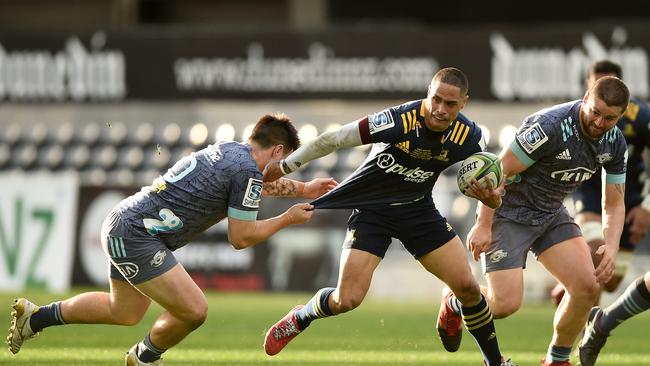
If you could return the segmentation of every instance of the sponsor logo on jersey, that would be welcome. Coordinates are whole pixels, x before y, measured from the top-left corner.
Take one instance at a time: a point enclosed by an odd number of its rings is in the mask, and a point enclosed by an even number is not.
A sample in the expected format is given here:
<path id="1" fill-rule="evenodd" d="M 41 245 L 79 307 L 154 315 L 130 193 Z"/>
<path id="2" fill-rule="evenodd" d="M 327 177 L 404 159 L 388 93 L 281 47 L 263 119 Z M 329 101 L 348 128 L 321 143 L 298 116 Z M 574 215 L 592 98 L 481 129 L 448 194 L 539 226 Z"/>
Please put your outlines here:
<path id="1" fill-rule="evenodd" d="M 159 251 L 155 253 L 155 254 L 149 264 L 153 267 L 158 267 L 163 264 L 164 261 L 166 257 L 166 252 L 163 250 L 159 250 Z"/>
<path id="2" fill-rule="evenodd" d="M 119 263 L 118 262 L 117 267 L 120 272 L 126 279 L 130 279 L 136 276 L 139 272 L 139 266 L 134 263 L 130 262 L 126 262 L 124 263 Z"/>
<path id="3" fill-rule="evenodd" d="M 243 198 L 242 205 L 249 208 L 259 208 L 259 204 L 261 199 L 262 193 L 262 180 L 256 179 L 251 177 L 248 182 L 247 188 Z"/>
<path id="4" fill-rule="evenodd" d="M 447 231 L 450 232 L 453 230 L 452 226 L 448 223 L 446 223 Z"/>
<path id="5" fill-rule="evenodd" d="M 596 172 L 593 170 L 591 170 L 584 167 L 579 167 L 570 169 L 551 172 L 551 178 L 558 178 L 562 181 L 567 182 L 581 182 L 589 179 Z"/>
<path id="6" fill-rule="evenodd" d="M 613 157 L 612 157 L 611 153 L 605 153 L 597 155 L 596 154 L 596 159 L 599 164 L 602 164 L 606 162 L 611 161 Z"/>
<path id="7" fill-rule="evenodd" d="M 572 158 L 569 150 L 568 148 L 566 149 L 557 155 L 556 156 L 555 158 L 561 160 L 571 160 Z"/>
<path id="8" fill-rule="evenodd" d="M 534 124 L 520 134 L 519 133 L 516 137 L 519 143 L 525 151 L 529 154 L 533 152 L 547 141 L 548 141 L 548 137 L 545 133 L 538 122 Z"/>
<path id="9" fill-rule="evenodd" d="M 435 172 L 431 171 L 424 171 L 418 166 L 414 168 L 407 167 L 397 163 L 392 155 L 388 153 L 382 153 L 377 156 L 376 165 L 388 174 L 395 173 L 404 176 L 404 180 L 416 183 L 420 183 L 424 182 L 435 175 Z"/>
<path id="10" fill-rule="evenodd" d="M 384 130 L 392 128 L 394 125 L 394 121 L 391 114 L 387 111 L 382 111 L 384 112 L 379 112 L 368 116 L 369 126 L 369 130 L 370 134 L 377 133 Z"/>
<path id="11" fill-rule="evenodd" d="M 508 254 L 505 250 L 501 249 L 500 249 L 490 254 L 489 259 L 492 263 L 497 263 L 499 262 L 508 256 Z"/>
<path id="12" fill-rule="evenodd" d="M 409 149 L 410 145 L 410 141 L 406 140 L 407 141 L 400 142 L 395 144 L 395 146 L 403 151 L 408 154 L 410 150 Z"/>

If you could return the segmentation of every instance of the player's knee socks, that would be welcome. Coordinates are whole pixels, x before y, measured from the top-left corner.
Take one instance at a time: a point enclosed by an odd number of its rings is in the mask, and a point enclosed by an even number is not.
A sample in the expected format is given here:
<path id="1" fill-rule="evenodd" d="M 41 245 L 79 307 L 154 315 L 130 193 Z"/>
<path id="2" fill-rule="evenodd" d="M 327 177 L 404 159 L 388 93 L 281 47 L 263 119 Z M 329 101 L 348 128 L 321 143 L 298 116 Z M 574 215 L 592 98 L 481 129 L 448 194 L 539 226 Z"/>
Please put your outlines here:
<path id="1" fill-rule="evenodd" d="M 138 344 L 137 351 L 137 355 L 140 361 L 147 362 L 152 362 L 158 360 L 161 356 L 166 350 L 156 347 L 151 341 L 150 333 Z"/>
<path id="2" fill-rule="evenodd" d="M 59 301 L 40 307 L 38 311 L 31 316 L 30 322 L 30 326 L 34 333 L 38 332 L 47 327 L 57 325 L 61 325 L 66 324 L 61 314 L 61 302 Z"/>
<path id="3" fill-rule="evenodd" d="M 323 288 L 316 293 L 304 307 L 295 313 L 298 323 L 298 328 L 302 330 L 309 326 L 312 321 L 316 319 L 332 316 L 333 314 L 329 307 L 328 300 L 329 296 L 336 288 Z"/>
<path id="4" fill-rule="evenodd" d="M 546 361 L 550 362 L 554 362 L 569 361 L 571 352 L 573 347 L 567 347 L 557 346 L 550 343 L 547 353 L 546 357 Z"/>
<path id="5" fill-rule="evenodd" d="M 650 308 L 650 294 L 645 284 L 643 276 L 633 283 L 629 285 L 625 292 L 612 304 L 603 310 L 603 314 L 598 323 L 598 328 L 603 332 L 608 333 L 619 325 L 623 321 Z"/>
<path id="6" fill-rule="evenodd" d="M 462 306 L 462 316 L 466 327 L 475 339 L 485 359 L 489 366 L 498 366 L 501 362 L 501 355 L 498 344 L 495 328 L 491 311 L 485 297 L 481 294 L 481 300 L 477 305 L 469 307 Z"/>

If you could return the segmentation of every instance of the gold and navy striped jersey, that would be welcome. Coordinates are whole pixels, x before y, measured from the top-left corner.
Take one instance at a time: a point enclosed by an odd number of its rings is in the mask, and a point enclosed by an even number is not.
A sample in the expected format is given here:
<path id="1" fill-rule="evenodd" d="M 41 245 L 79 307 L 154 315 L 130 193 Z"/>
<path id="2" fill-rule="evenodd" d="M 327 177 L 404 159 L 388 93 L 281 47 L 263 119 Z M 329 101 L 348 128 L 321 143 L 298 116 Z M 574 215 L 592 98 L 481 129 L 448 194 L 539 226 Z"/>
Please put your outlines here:
<path id="1" fill-rule="evenodd" d="M 371 151 L 363 164 L 332 191 L 312 203 L 317 208 L 383 208 L 387 205 L 399 205 L 417 202 L 431 202 L 433 187 L 441 172 L 448 167 L 485 148 L 480 127 L 462 114 L 443 132 L 430 131 L 425 124 L 425 100 L 415 100 L 371 115 L 359 121 L 359 126 L 363 143 L 373 143 Z"/>

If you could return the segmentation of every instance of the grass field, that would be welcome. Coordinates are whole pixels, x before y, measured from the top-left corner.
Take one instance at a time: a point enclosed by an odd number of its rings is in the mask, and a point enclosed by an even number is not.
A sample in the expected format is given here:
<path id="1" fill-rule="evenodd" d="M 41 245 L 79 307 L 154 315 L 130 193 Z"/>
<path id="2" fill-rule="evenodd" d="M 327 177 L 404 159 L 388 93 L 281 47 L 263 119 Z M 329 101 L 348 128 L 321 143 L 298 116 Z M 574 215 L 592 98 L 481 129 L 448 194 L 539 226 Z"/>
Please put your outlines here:
<path id="1" fill-rule="evenodd" d="M 435 334 L 435 320 L 439 305 L 422 302 L 387 302 L 369 301 L 351 313 L 313 323 L 311 327 L 297 338 L 280 354 L 274 357 L 265 356 L 261 346 L 266 328 L 280 318 L 295 304 L 305 302 L 311 294 L 234 294 L 208 293 L 210 311 L 207 322 L 179 345 L 165 354 L 165 365 L 293 365 L 297 366 L 364 365 L 482 365 L 482 358 L 470 335 L 466 332 L 461 349 L 456 353 L 446 353 Z M 16 357 L 7 352 L 0 352 L 0 365 L 121 365 L 124 352 L 144 336 L 160 308 L 152 307 L 143 322 L 133 327 L 90 325 L 77 325 L 49 328 L 37 338 L 29 342 Z M 509 319 L 497 321 L 498 335 L 503 352 L 521 366 L 537 364 L 544 355 L 551 335 L 553 308 L 549 306 L 527 306 Z M 650 365 L 650 314 L 645 313 L 618 328 L 607 345 L 598 365 Z M 8 329 L 10 308 L 15 294 L 0 294 L 0 302 L 5 310 L 3 316 Z M 55 299 L 52 295 L 30 291 L 27 296 L 38 303 L 47 303 Z"/>

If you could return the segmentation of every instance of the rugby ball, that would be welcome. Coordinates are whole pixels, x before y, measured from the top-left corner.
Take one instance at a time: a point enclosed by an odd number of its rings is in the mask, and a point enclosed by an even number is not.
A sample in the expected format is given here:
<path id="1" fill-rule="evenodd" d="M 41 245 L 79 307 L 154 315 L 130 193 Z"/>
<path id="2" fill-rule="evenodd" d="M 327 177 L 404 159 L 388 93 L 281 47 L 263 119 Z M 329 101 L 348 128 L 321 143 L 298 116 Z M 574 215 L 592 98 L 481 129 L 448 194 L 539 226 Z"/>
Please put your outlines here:
<path id="1" fill-rule="evenodd" d="M 457 175 L 457 184 L 460 192 L 464 194 L 469 185 L 472 178 L 476 179 L 483 187 L 487 187 L 487 182 L 490 182 L 493 188 L 497 188 L 501 181 L 503 173 L 501 160 L 494 154 L 489 152 L 478 152 L 468 157 L 462 162 Z"/>

